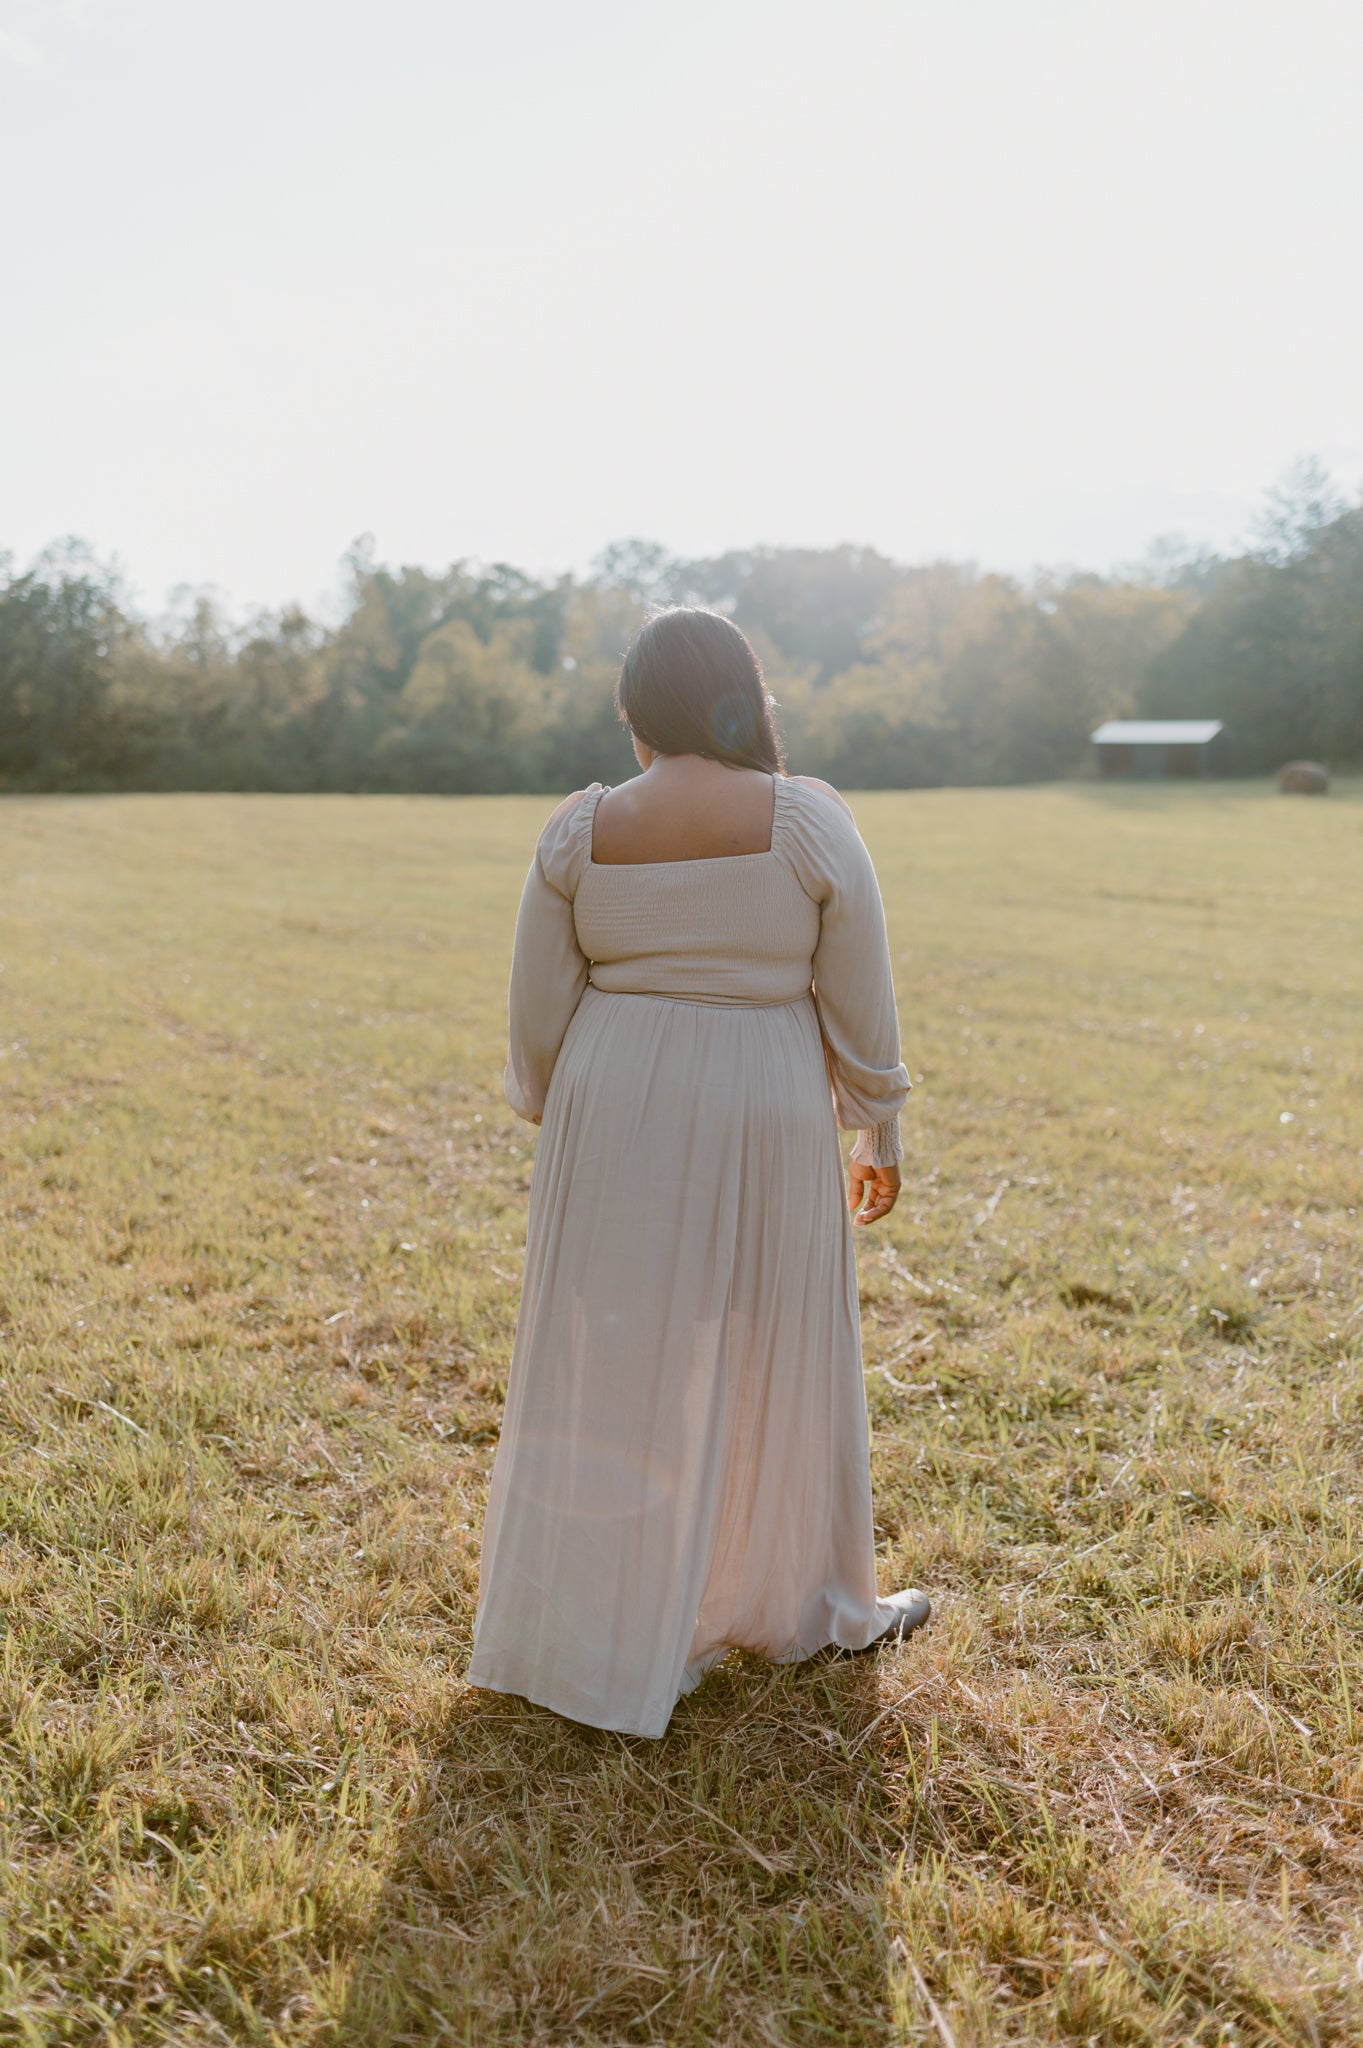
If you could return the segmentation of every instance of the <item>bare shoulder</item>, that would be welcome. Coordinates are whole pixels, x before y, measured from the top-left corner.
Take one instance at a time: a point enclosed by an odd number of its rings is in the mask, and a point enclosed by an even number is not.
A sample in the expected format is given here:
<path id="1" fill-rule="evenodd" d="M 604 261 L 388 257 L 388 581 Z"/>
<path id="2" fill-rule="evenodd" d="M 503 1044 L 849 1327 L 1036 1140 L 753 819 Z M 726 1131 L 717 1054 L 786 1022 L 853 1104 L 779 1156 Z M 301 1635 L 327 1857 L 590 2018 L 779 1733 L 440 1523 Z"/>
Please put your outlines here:
<path id="1" fill-rule="evenodd" d="M 811 776 L 792 776 L 788 778 L 791 782 L 820 792 L 832 798 L 849 817 L 853 815 L 845 800 L 837 789 L 827 782 L 819 778 Z"/>

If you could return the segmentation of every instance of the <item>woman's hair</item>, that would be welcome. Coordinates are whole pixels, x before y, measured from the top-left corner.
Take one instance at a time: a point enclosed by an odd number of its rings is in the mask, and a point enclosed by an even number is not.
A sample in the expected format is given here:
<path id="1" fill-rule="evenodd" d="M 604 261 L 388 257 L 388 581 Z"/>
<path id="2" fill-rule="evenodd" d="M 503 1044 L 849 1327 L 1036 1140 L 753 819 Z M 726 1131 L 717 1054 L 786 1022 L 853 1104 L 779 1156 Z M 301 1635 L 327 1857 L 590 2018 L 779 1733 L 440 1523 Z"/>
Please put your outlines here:
<path id="1" fill-rule="evenodd" d="M 640 741 L 657 753 L 670 756 L 696 754 L 736 767 L 749 767 L 775 773 L 784 769 L 783 757 L 757 655 L 740 629 L 722 615 L 705 609 L 676 606 L 659 612 L 642 627 L 627 650 L 616 684 L 615 701 L 620 717 Z"/>

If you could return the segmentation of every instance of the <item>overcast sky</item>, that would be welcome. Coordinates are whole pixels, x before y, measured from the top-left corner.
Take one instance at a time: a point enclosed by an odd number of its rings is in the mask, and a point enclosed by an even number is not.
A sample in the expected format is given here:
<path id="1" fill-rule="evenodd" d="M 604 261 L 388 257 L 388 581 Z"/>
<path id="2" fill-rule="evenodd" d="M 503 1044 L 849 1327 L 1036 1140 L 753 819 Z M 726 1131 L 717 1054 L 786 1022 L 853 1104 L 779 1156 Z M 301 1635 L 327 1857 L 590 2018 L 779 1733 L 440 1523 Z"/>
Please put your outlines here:
<path id="1" fill-rule="evenodd" d="M 538 571 L 583 565 L 609 539 L 645 535 L 689 554 L 754 543 L 869 543 L 910 561 L 949 554 L 1019 571 L 1039 562 L 1112 566 L 1171 529 L 1222 547 L 1245 533 L 1262 492 L 1293 458 L 1314 451 L 1350 490 L 1363 483 L 1363 9 L 1356 0 L 385 0 L 0 0 L 0 543 L 23 558 L 67 531 L 118 557 L 148 606 L 179 581 L 217 582 L 239 603 L 319 599 L 346 544 L 367 530 L 390 562 L 506 557 Z"/>

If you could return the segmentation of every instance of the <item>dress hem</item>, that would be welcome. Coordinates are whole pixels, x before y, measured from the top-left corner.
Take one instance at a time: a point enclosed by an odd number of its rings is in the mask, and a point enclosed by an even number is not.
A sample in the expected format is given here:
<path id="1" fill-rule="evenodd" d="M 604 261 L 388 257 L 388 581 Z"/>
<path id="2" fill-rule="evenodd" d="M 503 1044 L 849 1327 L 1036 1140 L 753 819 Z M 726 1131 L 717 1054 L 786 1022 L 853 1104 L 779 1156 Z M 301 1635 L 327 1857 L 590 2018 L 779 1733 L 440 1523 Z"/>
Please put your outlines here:
<path id="1" fill-rule="evenodd" d="M 502 1696 L 520 1698 L 580 1725 L 655 1741 L 666 1735 L 677 1706 L 698 1689 L 705 1676 L 729 1655 L 738 1651 L 755 1656 L 777 1668 L 807 1662 L 831 1647 L 855 1654 L 870 1648 L 892 1629 L 898 1615 L 890 1608 L 883 1623 L 863 1644 L 844 1644 L 831 1634 L 809 1649 L 797 1645 L 777 1657 L 738 1643 L 723 1644 L 704 1654 L 684 1671 L 676 1697 L 659 1724 L 657 1716 L 649 1716 L 646 1727 L 633 1720 L 599 1719 L 549 1697 L 551 1686 L 538 1691 L 473 1675 L 471 1668 L 465 1682 L 473 1689 L 494 1692 Z M 888 1604 L 877 1599 L 877 1620 Z"/>

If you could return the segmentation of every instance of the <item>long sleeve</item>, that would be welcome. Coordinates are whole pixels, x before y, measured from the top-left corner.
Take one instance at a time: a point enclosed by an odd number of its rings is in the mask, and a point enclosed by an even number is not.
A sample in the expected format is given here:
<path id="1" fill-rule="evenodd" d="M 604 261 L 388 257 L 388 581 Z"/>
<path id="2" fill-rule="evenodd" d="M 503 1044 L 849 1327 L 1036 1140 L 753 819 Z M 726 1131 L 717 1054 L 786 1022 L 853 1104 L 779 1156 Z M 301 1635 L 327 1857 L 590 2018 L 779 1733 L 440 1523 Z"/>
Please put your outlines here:
<path id="1" fill-rule="evenodd" d="M 504 1077 L 505 1095 L 516 1115 L 536 1124 L 541 1121 L 550 1080 L 564 1037 L 588 982 L 588 963 L 579 946 L 574 923 L 572 896 L 579 848 L 576 829 L 579 807 L 571 800 L 549 822 L 541 836 L 522 893 L 517 920 L 509 994 L 509 1050 Z"/>
<path id="2" fill-rule="evenodd" d="M 803 785 L 801 848 L 802 882 L 820 904 L 821 930 L 813 961 L 814 991 L 823 1031 L 835 1112 L 840 1126 L 859 1132 L 852 1158 L 863 1164 L 886 1165 L 903 1156 L 897 1116 L 911 1088 L 903 1062 L 884 911 L 872 862 L 852 818 L 836 797 L 807 785 Z"/>

